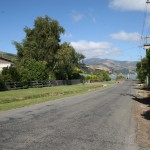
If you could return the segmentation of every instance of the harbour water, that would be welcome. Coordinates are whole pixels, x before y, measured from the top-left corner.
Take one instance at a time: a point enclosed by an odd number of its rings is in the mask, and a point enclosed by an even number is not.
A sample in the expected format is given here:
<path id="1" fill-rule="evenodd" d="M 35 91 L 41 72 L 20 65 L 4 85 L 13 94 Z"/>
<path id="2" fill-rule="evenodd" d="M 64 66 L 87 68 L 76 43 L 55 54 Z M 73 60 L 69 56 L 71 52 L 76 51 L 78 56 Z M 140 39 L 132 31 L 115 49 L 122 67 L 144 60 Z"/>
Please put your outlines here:
<path id="1" fill-rule="evenodd" d="M 111 79 L 116 79 L 117 76 L 122 76 L 128 79 L 136 79 L 137 78 L 137 74 L 122 74 L 116 75 L 112 74 L 110 75 Z"/>

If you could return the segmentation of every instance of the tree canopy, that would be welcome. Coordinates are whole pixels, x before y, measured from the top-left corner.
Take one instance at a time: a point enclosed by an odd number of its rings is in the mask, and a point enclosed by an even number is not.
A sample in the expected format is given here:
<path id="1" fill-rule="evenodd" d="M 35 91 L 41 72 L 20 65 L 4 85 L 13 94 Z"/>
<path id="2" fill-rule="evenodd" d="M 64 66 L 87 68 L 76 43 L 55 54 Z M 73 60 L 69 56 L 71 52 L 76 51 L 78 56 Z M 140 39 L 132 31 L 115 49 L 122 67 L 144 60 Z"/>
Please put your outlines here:
<path id="1" fill-rule="evenodd" d="M 80 78 L 79 74 L 76 70 L 82 65 L 82 60 L 86 57 L 82 54 L 77 52 L 76 51 L 69 43 L 61 43 L 60 37 L 65 31 L 63 27 L 61 26 L 57 20 L 54 20 L 47 16 L 43 17 L 38 17 L 34 22 L 33 28 L 25 27 L 24 30 L 26 35 L 24 39 L 20 43 L 15 41 L 14 44 L 16 46 L 17 52 L 17 59 L 14 66 L 3 70 L 2 74 L 4 77 L 5 81 L 16 81 L 16 80 L 25 82 L 28 81 L 42 80 L 55 79 L 65 79 Z"/>
<path id="2" fill-rule="evenodd" d="M 64 28 L 60 26 L 57 20 L 54 20 L 50 18 L 47 16 L 43 17 L 45 18 L 39 17 L 34 21 L 34 28 L 32 29 L 28 27 L 25 27 L 24 30 L 26 34 L 25 40 L 24 38 L 21 43 L 15 42 L 14 43 L 17 49 L 18 53 L 17 52 L 18 60 L 21 60 L 25 58 L 30 59 L 34 59 L 37 61 L 45 61 L 49 67 L 49 69 L 52 69 L 54 64 L 55 64 L 55 57 L 54 57 L 57 52 L 59 48 L 60 36 L 60 34 L 63 34 L 65 30 L 64 29 Z"/>
<path id="3" fill-rule="evenodd" d="M 140 81 L 140 82 L 144 82 L 146 79 L 146 77 L 148 73 L 148 60 L 146 56 L 145 58 L 144 58 L 139 62 L 138 62 L 136 66 L 137 66 L 136 71 L 138 76 L 137 76 Z"/>
<path id="4" fill-rule="evenodd" d="M 76 52 L 74 48 L 67 43 L 63 43 L 60 47 L 57 53 L 56 54 L 56 66 L 54 70 L 55 74 L 56 72 L 56 77 L 60 79 L 72 79 L 73 75 L 74 72 L 76 67 L 79 67 L 80 62 L 83 58 L 84 60 L 84 55 L 81 54 Z"/>

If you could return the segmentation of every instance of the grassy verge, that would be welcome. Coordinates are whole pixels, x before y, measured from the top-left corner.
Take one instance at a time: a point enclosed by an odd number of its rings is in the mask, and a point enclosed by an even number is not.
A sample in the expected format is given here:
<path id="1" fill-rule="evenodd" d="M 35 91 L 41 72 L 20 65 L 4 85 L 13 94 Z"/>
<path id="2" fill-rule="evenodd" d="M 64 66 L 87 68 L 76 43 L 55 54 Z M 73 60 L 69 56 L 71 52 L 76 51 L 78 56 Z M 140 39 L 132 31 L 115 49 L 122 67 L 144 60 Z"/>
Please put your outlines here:
<path id="1" fill-rule="evenodd" d="M 115 81 L 109 81 L 111 82 L 107 82 L 92 84 L 84 84 L 65 86 L 48 87 L 42 88 L 34 88 L 18 90 L 14 90 L 10 91 L 0 92 L 0 111 L 5 110 L 7 110 L 20 107 L 28 106 L 30 105 L 48 101 L 54 100 L 56 99 L 74 95 L 76 95 L 80 94 L 97 90 L 109 87 L 115 83 Z M 107 85 L 108 86 L 103 86 L 103 85 Z"/>

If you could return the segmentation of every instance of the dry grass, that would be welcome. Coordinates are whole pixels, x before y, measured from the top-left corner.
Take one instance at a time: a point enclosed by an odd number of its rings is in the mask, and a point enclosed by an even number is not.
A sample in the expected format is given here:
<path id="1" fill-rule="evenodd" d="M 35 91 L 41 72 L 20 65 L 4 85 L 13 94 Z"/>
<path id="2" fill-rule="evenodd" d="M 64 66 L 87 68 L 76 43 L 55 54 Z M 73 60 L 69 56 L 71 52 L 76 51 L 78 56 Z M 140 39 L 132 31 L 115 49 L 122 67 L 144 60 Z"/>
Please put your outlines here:
<path id="1" fill-rule="evenodd" d="M 137 134 L 136 139 L 137 143 L 141 148 L 145 150 L 150 149 L 150 92 L 142 89 L 140 86 L 137 94 L 137 98 L 138 97 L 135 102 L 135 115 L 137 123 Z"/>

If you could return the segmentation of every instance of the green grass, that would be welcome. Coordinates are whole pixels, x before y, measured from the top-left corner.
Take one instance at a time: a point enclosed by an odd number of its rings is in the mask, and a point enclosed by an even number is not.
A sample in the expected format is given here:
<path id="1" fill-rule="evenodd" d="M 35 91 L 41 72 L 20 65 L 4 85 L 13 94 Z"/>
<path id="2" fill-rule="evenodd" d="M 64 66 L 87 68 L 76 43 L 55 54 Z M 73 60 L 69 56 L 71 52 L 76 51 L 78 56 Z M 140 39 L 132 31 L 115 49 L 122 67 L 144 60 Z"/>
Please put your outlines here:
<path id="1" fill-rule="evenodd" d="M 0 92 L 0 110 L 7 110 L 20 107 L 28 106 L 30 105 L 48 101 L 54 100 L 65 97 L 69 96 L 76 95 L 80 94 L 97 90 L 109 87 L 115 83 L 115 81 L 110 81 L 108 82 L 99 83 L 93 84 L 84 84 L 65 86 L 46 87 L 44 88 L 33 88 L 17 90 L 6 91 L 4 92 Z M 107 84 L 108 85 L 107 87 L 103 87 L 103 84 Z"/>

